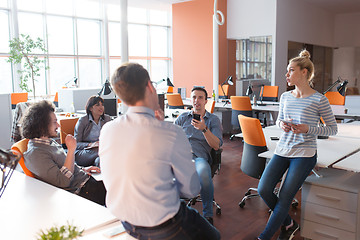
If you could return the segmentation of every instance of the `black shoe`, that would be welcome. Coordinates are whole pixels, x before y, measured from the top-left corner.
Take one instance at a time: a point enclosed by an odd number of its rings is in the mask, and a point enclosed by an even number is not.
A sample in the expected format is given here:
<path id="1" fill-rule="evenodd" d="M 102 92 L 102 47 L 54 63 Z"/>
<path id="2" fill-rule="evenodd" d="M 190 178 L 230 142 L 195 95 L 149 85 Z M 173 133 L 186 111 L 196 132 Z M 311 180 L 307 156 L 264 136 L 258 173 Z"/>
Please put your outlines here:
<path id="1" fill-rule="evenodd" d="M 211 217 L 205 217 L 208 222 L 212 225 L 213 225 L 213 218 Z"/>
<path id="2" fill-rule="evenodd" d="M 281 231 L 279 236 L 277 240 L 289 240 L 293 239 L 294 235 L 295 235 L 296 231 L 300 229 L 299 225 L 293 220 L 292 219 L 294 225 L 287 230 L 286 231 L 286 227 L 284 226 L 281 227 Z"/>

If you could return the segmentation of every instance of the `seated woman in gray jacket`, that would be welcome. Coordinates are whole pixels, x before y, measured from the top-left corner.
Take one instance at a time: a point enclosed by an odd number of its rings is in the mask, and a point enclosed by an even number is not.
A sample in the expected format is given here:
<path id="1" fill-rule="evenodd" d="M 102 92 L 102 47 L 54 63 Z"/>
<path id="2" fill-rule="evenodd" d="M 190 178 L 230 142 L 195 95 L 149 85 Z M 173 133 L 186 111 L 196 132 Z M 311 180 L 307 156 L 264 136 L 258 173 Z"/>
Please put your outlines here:
<path id="1" fill-rule="evenodd" d="M 110 116 L 104 113 L 104 108 L 103 104 L 104 100 L 99 96 L 91 96 L 88 100 L 86 106 L 86 116 L 81 117 L 78 121 L 75 127 L 74 134 L 75 139 L 76 137 L 77 145 L 75 155 L 75 160 L 78 165 L 83 166 L 99 166 L 99 158 L 98 153 L 99 139 L 100 131 L 104 124 L 111 120 Z"/>

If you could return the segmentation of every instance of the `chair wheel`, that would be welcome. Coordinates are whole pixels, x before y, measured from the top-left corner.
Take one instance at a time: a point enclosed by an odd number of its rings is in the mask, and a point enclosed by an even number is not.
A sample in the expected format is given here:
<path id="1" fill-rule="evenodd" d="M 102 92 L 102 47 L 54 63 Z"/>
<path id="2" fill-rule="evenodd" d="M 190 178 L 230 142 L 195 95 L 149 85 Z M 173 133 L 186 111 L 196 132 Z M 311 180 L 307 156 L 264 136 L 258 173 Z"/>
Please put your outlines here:
<path id="1" fill-rule="evenodd" d="M 241 201 L 239 204 L 240 208 L 244 208 L 245 204 L 245 201 Z"/>
<path id="2" fill-rule="evenodd" d="M 247 196 L 251 194 L 251 191 L 249 190 L 243 195 Z"/>
<path id="3" fill-rule="evenodd" d="M 234 135 L 230 136 L 230 141 L 232 141 L 234 137 Z"/>
<path id="4" fill-rule="evenodd" d="M 221 215 L 221 209 L 219 208 L 216 209 L 216 214 L 219 215 Z"/>
<path id="5" fill-rule="evenodd" d="M 293 208 L 297 208 L 298 204 L 298 202 L 293 202 L 292 205 Z"/>

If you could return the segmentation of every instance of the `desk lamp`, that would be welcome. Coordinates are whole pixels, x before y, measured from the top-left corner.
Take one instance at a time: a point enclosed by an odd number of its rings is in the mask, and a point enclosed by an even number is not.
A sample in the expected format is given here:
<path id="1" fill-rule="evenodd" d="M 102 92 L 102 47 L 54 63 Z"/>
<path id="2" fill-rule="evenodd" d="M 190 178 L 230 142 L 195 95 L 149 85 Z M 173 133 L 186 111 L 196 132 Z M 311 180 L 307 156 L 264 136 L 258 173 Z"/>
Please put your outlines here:
<path id="1" fill-rule="evenodd" d="M 329 87 L 329 88 L 324 91 L 323 94 L 324 95 L 335 86 L 341 82 L 339 86 L 337 87 L 337 91 L 343 96 L 345 95 L 346 85 L 348 84 L 348 80 L 340 81 L 342 80 L 340 76 L 339 75 L 337 81 L 336 81 L 330 86 Z M 316 138 L 321 139 L 326 139 L 329 137 L 327 136 L 319 136 Z M 322 125 L 322 124 L 321 120 L 319 124 Z"/>
<path id="2" fill-rule="evenodd" d="M 75 86 L 76 87 L 77 87 L 77 83 L 78 79 L 77 77 L 74 77 L 74 79 L 70 80 L 64 84 L 67 89 L 69 83 L 73 82 Z"/>
<path id="3" fill-rule="evenodd" d="M 174 87 L 174 86 L 169 78 L 169 76 L 166 81 L 167 81 L 167 86 L 170 87 Z M 163 81 L 165 81 L 164 78 Z"/>
<path id="4" fill-rule="evenodd" d="M 337 91 L 343 96 L 345 95 L 346 85 L 348 84 L 348 80 L 344 80 L 343 82 L 340 81 L 342 81 L 341 77 L 339 76 L 337 80 L 338 81 L 336 81 L 330 86 L 329 87 L 329 88 L 324 91 L 323 94 L 324 95 L 335 86 L 341 82 L 341 83 L 337 88 Z"/>
<path id="5" fill-rule="evenodd" d="M 260 96 L 260 103 L 256 105 L 261 106 L 265 106 L 266 104 L 262 102 L 263 100 L 264 86 L 266 85 L 262 84 L 261 83 L 262 90 Z"/>
<path id="6" fill-rule="evenodd" d="M 17 152 L 7 151 L 0 149 L 0 168 L 2 176 L 1 175 L 0 190 L 0 199 L 11 177 L 13 172 L 17 165 L 17 164 L 21 157 L 20 153 Z"/>
<path id="7" fill-rule="evenodd" d="M 109 95 L 112 91 L 110 84 L 107 78 L 101 89 L 98 93 L 98 96 L 101 96 L 103 92 L 103 95 Z"/>
<path id="8" fill-rule="evenodd" d="M 250 80 L 249 83 L 246 93 L 246 95 L 250 97 L 251 99 L 251 95 L 253 94 L 253 89 L 251 85 L 251 84 Z"/>

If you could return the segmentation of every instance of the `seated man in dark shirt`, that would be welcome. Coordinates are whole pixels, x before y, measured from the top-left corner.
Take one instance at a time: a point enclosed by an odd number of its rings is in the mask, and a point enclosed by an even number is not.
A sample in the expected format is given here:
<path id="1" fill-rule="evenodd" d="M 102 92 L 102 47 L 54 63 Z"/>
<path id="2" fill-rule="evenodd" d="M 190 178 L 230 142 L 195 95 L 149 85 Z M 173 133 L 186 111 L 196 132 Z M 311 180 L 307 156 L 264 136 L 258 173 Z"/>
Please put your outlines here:
<path id="1" fill-rule="evenodd" d="M 68 149 L 67 155 L 64 151 L 61 145 L 51 138 L 57 137 L 57 130 L 59 126 L 55 113 L 55 107 L 51 102 L 44 100 L 33 104 L 27 110 L 22 120 L 21 129 L 23 137 L 29 138 L 28 149 L 24 154 L 25 165 L 37 178 L 52 185 L 69 191 L 102 205 L 105 205 L 105 199 L 106 191 L 102 181 L 96 181 L 89 172 L 94 171 L 100 172 L 99 167 L 90 167 L 82 170 L 75 162 L 76 139 L 71 135 L 67 135 L 65 139 L 65 143 Z"/>
<path id="2" fill-rule="evenodd" d="M 203 216 L 211 223 L 213 223 L 213 207 L 214 189 L 211 174 L 211 161 L 212 161 L 210 153 L 212 148 L 218 150 L 222 144 L 222 127 L 219 118 L 215 115 L 210 113 L 205 110 L 205 105 L 207 101 L 207 93 L 205 89 L 200 87 L 194 87 L 191 92 L 191 99 L 193 107 L 193 110 L 182 114 L 176 119 L 175 124 L 180 125 L 184 130 L 191 145 L 197 173 L 198 173 L 200 180 L 201 190 L 200 194 L 202 199 L 203 207 Z M 200 116 L 199 120 L 195 119 Z"/>

